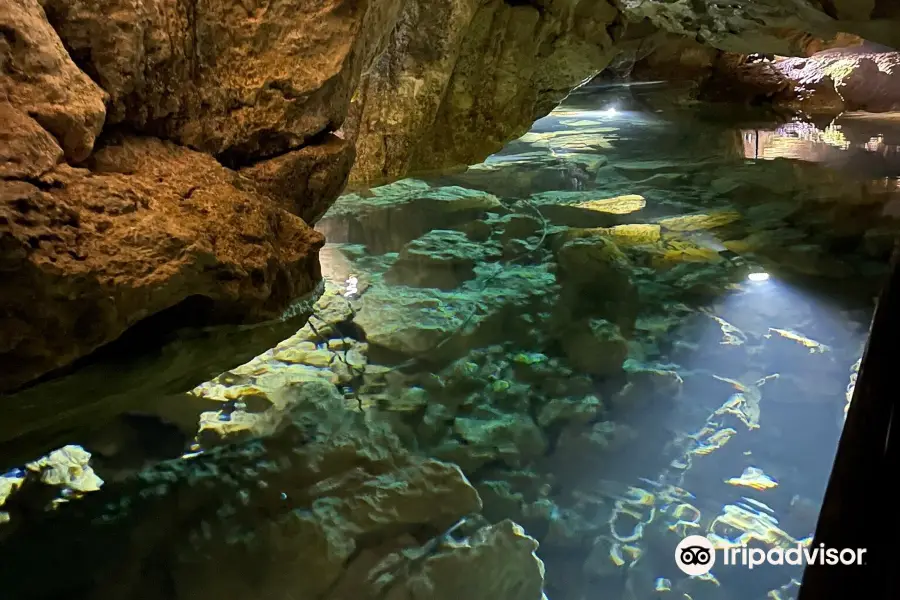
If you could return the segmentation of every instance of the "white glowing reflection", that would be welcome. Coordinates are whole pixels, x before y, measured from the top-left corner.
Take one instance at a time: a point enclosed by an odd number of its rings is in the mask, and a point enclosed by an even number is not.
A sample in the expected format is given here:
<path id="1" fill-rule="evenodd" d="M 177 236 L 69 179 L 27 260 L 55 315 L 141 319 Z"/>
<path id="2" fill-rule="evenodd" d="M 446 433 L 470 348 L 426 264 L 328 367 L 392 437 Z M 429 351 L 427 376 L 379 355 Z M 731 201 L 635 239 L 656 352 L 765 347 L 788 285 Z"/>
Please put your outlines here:
<path id="1" fill-rule="evenodd" d="M 346 281 L 346 290 L 343 295 L 348 298 L 354 296 L 358 294 L 358 285 L 359 281 L 357 277 L 351 275 Z"/>
<path id="2" fill-rule="evenodd" d="M 607 116 L 612 116 L 616 115 L 618 111 L 615 107 L 610 107 L 605 110 L 601 112 Z"/>
<path id="3" fill-rule="evenodd" d="M 754 282 L 761 282 L 769 280 L 770 277 L 768 273 L 764 272 L 756 272 L 748 274 L 748 280 Z"/>

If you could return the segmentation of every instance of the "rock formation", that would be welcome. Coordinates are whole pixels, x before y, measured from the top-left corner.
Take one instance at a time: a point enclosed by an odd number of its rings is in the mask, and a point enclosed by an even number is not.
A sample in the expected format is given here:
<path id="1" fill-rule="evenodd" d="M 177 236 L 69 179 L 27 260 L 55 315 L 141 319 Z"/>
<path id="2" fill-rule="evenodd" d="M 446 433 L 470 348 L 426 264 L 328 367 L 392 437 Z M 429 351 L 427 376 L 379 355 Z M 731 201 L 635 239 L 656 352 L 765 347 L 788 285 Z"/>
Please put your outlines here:
<path id="1" fill-rule="evenodd" d="M 612 45 L 624 27 L 618 11 L 606 0 L 579 1 L 513 2 L 494 0 L 487 2 L 442 0 L 426 3 L 406 2 L 386 51 L 373 65 L 362 82 L 347 129 L 356 139 L 358 156 L 352 177 L 359 182 L 398 178 L 407 171 L 469 165 L 498 150 L 508 140 L 524 133 L 534 120 L 550 111 L 574 86 L 603 69 L 612 55 Z"/>
<path id="2" fill-rule="evenodd" d="M 150 599 L 165 591 L 171 598 L 231 598 L 238 600 L 263 597 L 286 600 L 360 598 L 458 598 L 464 595 L 483 600 L 542 600 L 544 567 L 534 553 L 538 544 L 509 520 L 483 528 L 451 525 L 481 509 L 480 496 L 455 465 L 417 457 L 402 449 L 396 437 L 386 428 L 347 406 L 333 385 L 319 381 L 294 387 L 290 403 L 268 438 L 213 449 L 202 455 L 164 463 L 120 483 L 111 483 L 62 510 L 33 518 L 15 514 L 0 538 L 4 558 L 0 570 L 4 594 L 23 600 L 73 595 L 94 600 L 127 598 Z M 32 578 L 40 564 L 51 565 L 59 577 Z M 53 455 L 32 468 L 45 474 L 53 471 Z M 14 487 L 39 484 L 26 479 Z"/>
<path id="3" fill-rule="evenodd" d="M 192 324 L 249 323 L 280 319 L 297 298 L 312 292 L 318 276 L 315 264 L 321 237 L 309 229 L 343 187 L 357 153 L 352 178 L 358 182 L 398 178 L 409 170 L 442 169 L 476 162 L 545 114 L 574 86 L 604 68 L 625 36 L 626 22 L 677 33 L 724 50 L 801 53 L 816 39 L 847 31 L 883 43 L 894 43 L 893 15 L 882 1 L 855 8 L 846 2 L 760 0 L 727 6 L 714 2 L 624 0 L 616 5 L 604 0 L 491 1 L 341 0 L 257 0 L 191 5 L 144 0 L 0 0 L 0 142 L 0 268 L 4 272 L 0 304 L 0 392 L 9 392 L 58 370 L 110 343 L 139 322 L 161 315 L 154 327 L 174 328 L 167 311 L 190 312 Z"/>
<path id="4" fill-rule="evenodd" d="M 321 6 L 288 1 L 255 8 L 236 3 L 199 13 L 153 2 L 48 2 L 4 0 L 0 5 L 4 33 L 0 69 L 2 149 L 0 212 L 3 281 L 0 392 L 9 391 L 68 364 L 113 340 L 140 320 L 189 303 L 191 326 L 279 320 L 297 299 L 312 292 L 319 278 L 317 252 L 324 239 L 309 228 L 341 190 L 353 159 L 353 147 L 329 133 L 339 127 L 361 71 L 378 51 L 381 36 L 390 29 L 397 2 L 381 2 L 361 7 L 341 1 Z"/>

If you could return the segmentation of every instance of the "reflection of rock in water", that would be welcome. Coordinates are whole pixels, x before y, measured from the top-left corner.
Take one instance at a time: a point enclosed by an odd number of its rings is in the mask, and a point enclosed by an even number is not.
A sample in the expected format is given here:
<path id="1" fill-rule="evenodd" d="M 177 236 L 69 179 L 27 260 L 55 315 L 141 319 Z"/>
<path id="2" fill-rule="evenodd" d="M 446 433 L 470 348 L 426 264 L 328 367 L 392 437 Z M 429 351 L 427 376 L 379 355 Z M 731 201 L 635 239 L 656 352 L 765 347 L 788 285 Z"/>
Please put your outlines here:
<path id="1" fill-rule="evenodd" d="M 898 139 L 885 140 L 885 134 L 866 132 L 861 140 L 853 130 L 862 127 L 871 128 L 872 124 L 864 125 L 857 119 L 837 119 L 828 127 L 820 128 L 811 123 L 796 121 L 772 130 L 742 130 L 742 134 L 745 157 L 753 159 L 766 159 L 785 158 L 822 164 L 832 169 L 837 169 L 856 178 L 870 178 L 895 177 L 900 174 L 900 146 L 890 144 Z M 896 125 L 892 128 L 890 122 L 885 122 L 885 129 L 897 129 Z"/>
<path id="2" fill-rule="evenodd" d="M 151 463 L 178 457 L 186 451 L 193 433 L 188 433 L 177 425 L 157 415 L 135 412 L 129 412 L 118 416 L 114 421 L 90 437 L 83 445 L 94 454 L 94 465 L 101 474 L 110 473 L 109 478 L 114 478 L 132 471 L 136 471 Z"/>

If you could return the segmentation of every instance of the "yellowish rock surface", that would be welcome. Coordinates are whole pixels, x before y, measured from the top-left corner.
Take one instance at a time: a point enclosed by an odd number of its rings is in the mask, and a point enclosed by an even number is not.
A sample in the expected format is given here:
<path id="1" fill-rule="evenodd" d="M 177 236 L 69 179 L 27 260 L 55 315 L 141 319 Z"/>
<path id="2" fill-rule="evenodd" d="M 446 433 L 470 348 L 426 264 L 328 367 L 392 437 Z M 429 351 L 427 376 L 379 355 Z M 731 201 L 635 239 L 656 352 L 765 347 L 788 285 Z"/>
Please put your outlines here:
<path id="1" fill-rule="evenodd" d="M 741 214 L 735 211 L 718 211 L 702 214 L 685 215 L 663 219 L 658 222 L 663 228 L 671 231 L 690 232 L 708 230 L 728 225 L 741 219 Z"/>
<path id="2" fill-rule="evenodd" d="M 636 194 L 630 194 L 615 197 L 583 202 L 575 205 L 584 209 L 612 214 L 629 214 L 643 209 L 646 205 L 646 201 L 644 197 Z"/>

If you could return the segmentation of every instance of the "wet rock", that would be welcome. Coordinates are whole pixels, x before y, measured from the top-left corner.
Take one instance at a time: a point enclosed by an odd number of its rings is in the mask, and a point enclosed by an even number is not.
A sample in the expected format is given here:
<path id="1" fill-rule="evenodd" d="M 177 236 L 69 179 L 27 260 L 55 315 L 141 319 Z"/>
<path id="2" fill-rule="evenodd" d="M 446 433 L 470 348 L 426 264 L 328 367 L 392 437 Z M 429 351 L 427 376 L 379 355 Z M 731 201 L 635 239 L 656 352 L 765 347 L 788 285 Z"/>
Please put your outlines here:
<path id="1" fill-rule="evenodd" d="M 552 427 L 559 424 L 573 423 L 585 423 L 594 419 L 603 408 L 600 399 L 592 395 L 581 398 L 556 398 L 551 400 L 541 408 L 538 418 L 538 424 L 543 428 Z"/>
<path id="2" fill-rule="evenodd" d="M 665 230 L 676 232 L 686 232 L 705 231 L 728 225 L 740 220 L 742 216 L 739 212 L 726 210 L 672 217 L 658 220 L 657 224 Z"/>
<path id="3" fill-rule="evenodd" d="M 0 95 L 9 106 L 4 106 L 0 128 L 7 130 L 21 120 L 9 121 L 10 108 L 32 118 L 44 129 L 53 135 L 69 161 L 80 162 L 88 157 L 106 118 L 105 102 L 108 96 L 73 62 L 59 37 L 49 23 L 38 0 L 3 0 L 0 4 L 0 22 L 10 40 L 4 42 L 4 62 L 0 70 Z M 46 165 L 57 162 L 52 156 L 58 150 L 44 142 L 43 151 L 37 156 L 18 156 L 17 161 L 22 163 L 21 168 L 31 170 L 41 168 L 30 163 L 35 160 Z"/>
<path id="4" fill-rule="evenodd" d="M 500 251 L 491 245 L 471 242 L 464 232 L 436 229 L 407 244 L 384 276 L 387 283 L 398 285 L 408 285 L 418 287 L 430 287 L 446 290 L 454 289 L 463 282 L 475 277 L 475 264 L 500 258 Z"/>
<path id="5" fill-rule="evenodd" d="M 484 480 L 476 486 L 484 504 L 483 513 L 487 519 L 497 522 L 507 518 L 512 519 L 526 528 L 532 536 L 539 540 L 543 539 L 551 526 L 551 522 L 556 518 L 559 510 L 552 500 L 546 498 L 528 499 L 525 494 L 515 491 L 512 484 L 508 481 Z"/>
<path id="6" fill-rule="evenodd" d="M 67 446 L 52 452 L 39 460 L 27 464 L 26 468 L 30 471 L 40 474 L 41 481 L 47 485 L 58 486 L 80 492 L 91 492 L 99 490 L 104 483 L 94 472 L 89 464 L 91 455 L 79 446 Z"/>
<path id="7" fill-rule="evenodd" d="M 411 356 L 428 354 L 430 358 L 454 358 L 462 355 L 471 348 L 489 345 L 494 342 L 508 339 L 510 331 L 517 332 L 522 339 L 533 340 L 532 331 L 518 323 L 523 315 L 539 313 L 548 308 L 556 294 L 555 277 L 543 266 L 532 267 L 489 265 L 476 268 L 477 277 L 455 290 L 447 292 L 433 289 L 392 286 L 375 282 L 362 298 L 354 321 L 364 331 L 371 350 L 376 347 Z"/>
<path id="8" fill-rule="evenodd" d="M 623 366 L 627 374 L 628 383 L 610 399 L 615 406 L 643 407 L 658 399 L 668 402 L 679 396 L 684 382 L 681 377 L 676 371 L 648 364 L 644 364 L 632 359 L 627 359 Z"/>
<path id="9" fill-rule="evenodd" d="M 570 329 L 563 334 L 560 341 L 569 361 L 580 370 L 603 377 L 613 376 L 621 372 L 623 364 L 628 355 L 628 344 L 617 326 L 603 319 L 591 319 L 573 323 Z"/>
<path id="10" fill-rule="evenodd" d="M 476 600 L 544 600 L 544 563 L 535 555 L 539 544 L 518 525 L 508 519 L 481 529 L 472 536 L 460 541 L 445 540 L 434 553 L 421 559 L 421 566 L 400 577 L 382 576 L 378 578 L 382 592 L 379 596 L 387 600 L 413 599 L 418 600 L 455 600 L 464 596 Z M 380 565 L 376 572 L 390 569 L 400 557 L 390 557 L 387 565 Z"/>
<path id="11" fill-rule="evenodd" d="M 576 469 L 579 462 L 595 459 L 608 453 L 621 450 L 637 438 L 637 432 L 628 426 L 608 421 L 602 421 L 591 425 L 573 425 L 563 430 L 560 435 L 553 455 L 548 459 L 550 463 L 559 467 L 568 461 L 568 470 Z M 563 470 L 556 473 L 562 476 Z"/>
<path id="12" fill-rule="evenodd" d="M 482 454 L 486 463 L 491 459 L 500 460 L 513 467 L 520 466 L 535 458 L 542 456 L 546 452 L 547 444 L 541 431 L 528 415 L 483 411 L 487 413 L 476 417 L 457 417 L 454 422 L 454 431 L 467 443 L 466 450 Z"/>
<path id="13" fill-rule="evenodd" d="M 557 243 L 556 255 L 559 266 L 557 277 L 561 287 L 560 302 L 554 307 L 553 322 L 558 336 L 565 335 L 573 326 L 573 321 L 596 316 L 613 322 L 627 335 L 632 329 L 638 312 L 637 291 L 632 281 L 633 268 L 628 258 L 611 239 L 593 230 L 585 230 L 589 233 L 584 238 L 577 234 L 570 238 L 565 233 Z"/>
<path id="14" fill-rule="evenodd" d="M 405 179 L 392 184 L 374 188 L 365 193 L 351 193 L 341 196 L 318 226 L 332 243 L 364 244 L 373 255 L 400 251 L 409 242 L 424 235 L 433 229 L 446 229 L 457 226 L 461 227 L 492 212 L 502 212 L 506 210 L 495 196 L 481 191 L 452 186 L 444 187 L 432 187 L 424 181 L 413 179 Z"/>
<path id="15" fill-rule="evenodd" d="M 262 410 L 249 411 L 240 389 L 231 388 L 223 392 L 207 386 L 200 386 L 193 391 L 197 396 L 223 401 L 222 410 L 201 413 L 199 419 L 199 425 L 196 438 L 202 448 L 208 448 L 225 443 L 232 443 L 252 438 L 270 436 L 276 433 L 290 417 L 292 411 L 300 407 L 318 404 L 326 400 L 343 405 L 347 411 L 353 408 L 350 402 L 339 403 L 338 399 L 343 399 L 332 381 L 309 372 L 295 372 L 293 377 L 277 380 L 278 387 L 272 386 L 274 377 L 259 377 L 253 391 L 269 403 Z"/>
<path id="16" fill-rule="evenodd" d="M 417 433 L 423 445 L 430 446 L 438 442 L 449 432 L 455 416 L 455 410 L 443 404 L 438 403 L 428 404 L 422 420 L 417 429 Z"/>
<path id="17" fill-rule="evenodd" d="M 509 249 L 511 241 L 520 241 L 532 238 L 536 241 L 540 239 L 544 230 L 544 224 L 542 220 L 527 214 L 512 214 L 489 221 L 494 226 L 502 229 L 497 238 L 500 243 L 504 245 L 505 249 Z"/>
<path id="18" fill-rule="evenodd" d="M 47 187 L 23 181 L 3 181 L 0 196 L 0 237 L 5 240 L 2 267 L 8 274 L 0 298 L 5 314 L 0 355 L 9 368 L 0 375 L 0 391 L 8 391 L 85 355 L 115 339 L 142 319 L 175 308 L 170 320 L 178 325 L 179 304 L 185 313 L 197 312 L 188 319 L 191 326 L 234 322 L 253 323 L 281 317 L 294 300 L 313 291 L 319 277 L 316 254 L 324 239 L 298 218 L 272 206 L 266 198 L 245 189 L 239 177 L 207 156 L 150 138 L 124 138 L 99 150 L 91 159 L 91 171 L 62 167 L 44 176 Z M 174 326 L 162 317 L 157 329 Z"/>
<path id="19" fill-rule="evenodd" d="M 597 192 L 547 192 L 531 196 L 531 203 L 548 221 L 555 225 L 583 228 L 588 227 L 610 227 L 635 218 L 634 212 L 638 212 L 646 206 L 646 202 L 642 195 L 630 194 L 608 198 L 600 197 Z"/>
<path id="20" fill-rule="evenodd" d="M 558 157 L 551 154 L 534 154 L 526 156 L 504 156 L 503 159 L 471 166 L 463 173 L 443 175 L 440 180 L 473 189 L 479 189 L 505 198 L 526 198 L 538 191 L 549 192 L 556 190 L 579 189 L 595 178 L 599 169 L 606 164 L 606 157 L 601 155 L 568 155 L 564 157 Z"/>
<path id="21" fill-rule="evenodd" d="M 572 508 L 566 507 L 560 509 L 558 515 L 550 522 L 550 526 L 546 536 L 542 540 L 549 552 L 560 549 L 569 552 L 576 550 L 586 551 L 597 535 L 605 529 L 607 524 L 602 518 L 598 518 L 589 511 L 578 510 L 580 507 Z"/>
<path id="22" fill-rule="evenodd" d="M 348 559 L 376 538 L 403 537 L 424 527 L 440 532 L 463 515 L 480 510 L 480 499 L 456 466 L 408 455 L 385 427 L 368 422 L 361 413 L 344 410 L 343 399 L 334 394 L 309 394 L 287 417 L 273 437 L 215 449 L 193 458 L 163 463 L 124 481 L 112 483 L 78 501 L 35 520 L 2 541 L 5 557 L 0 572 L 10 594 L 25 599 L 72 593 L 90 581 L 98 597 L 135 597 L 166 584 L 179 595 L 211 599 L 227 592 L 231 598 L 256 598 L 262 593 L 273 598 L 316 598 L 337 582 Z M 40 582 L 15 576 L 38 556 L 67 558 L 58 563 L 61 577 Z M 150 556 L 165 557 L 166 570 L 139 567 Z M 120 574 L 114 581 L 100 576 L 112 567 Z M 88 527 L 93 520 L 103 520 L 104 527 Z"/>

